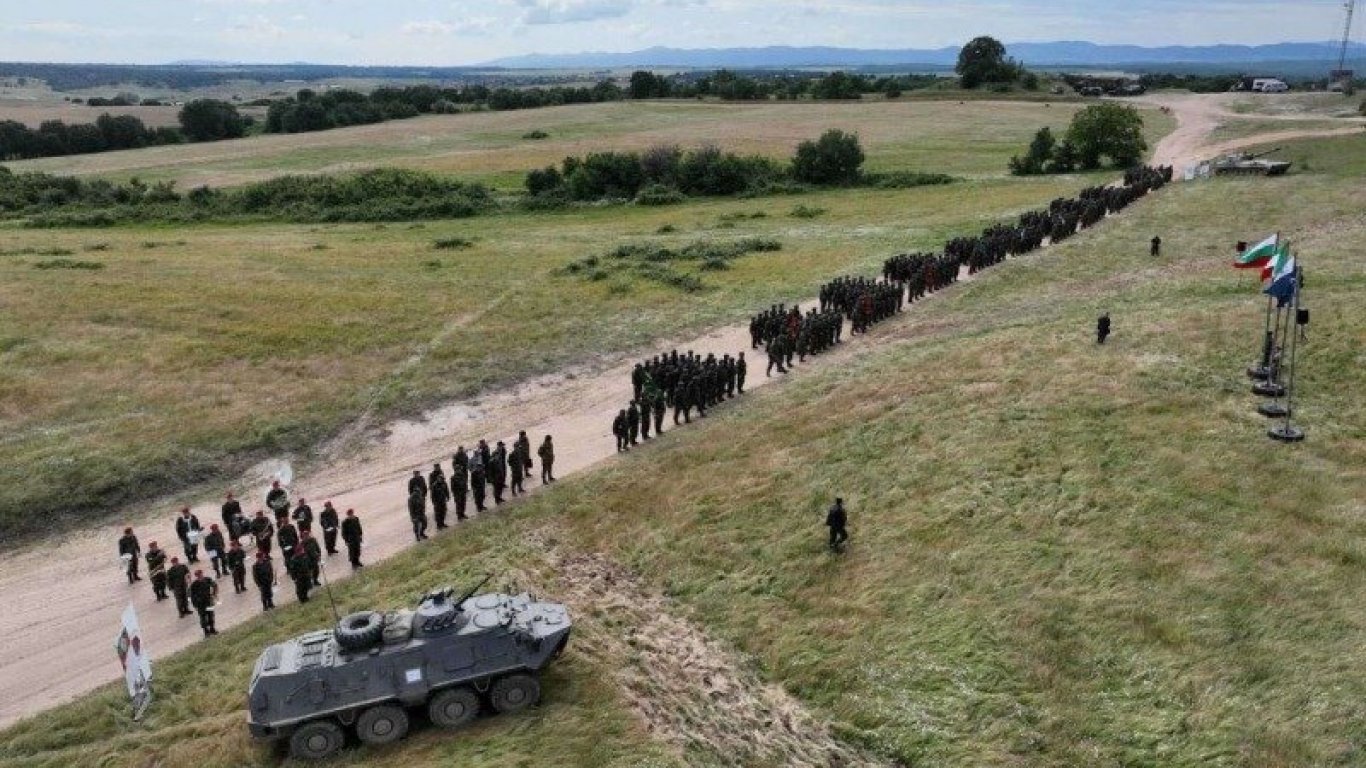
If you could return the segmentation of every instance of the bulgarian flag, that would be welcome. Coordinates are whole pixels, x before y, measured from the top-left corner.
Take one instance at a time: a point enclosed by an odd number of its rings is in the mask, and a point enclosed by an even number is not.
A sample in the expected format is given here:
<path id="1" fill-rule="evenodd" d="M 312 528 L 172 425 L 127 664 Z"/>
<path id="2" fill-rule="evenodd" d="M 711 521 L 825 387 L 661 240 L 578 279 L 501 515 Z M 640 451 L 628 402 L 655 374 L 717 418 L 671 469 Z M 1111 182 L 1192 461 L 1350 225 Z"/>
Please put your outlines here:
<path id="1" fill-rule="evenodd" d="M 1287 262 L 1292 266 L 1290 268 L 1293 272 L 1293 258 L 1288 242 L 1276 246 L 1270 259 L 1262 265 L 1261 278 L 1264 281 L 1279 275 L 1286 267 Z"/>
<path id="2" fill-rule="evenodd" d="M 1272 297 L 1276 298 L 1282 307 L 1293 298 L 1297 285 L 1296 259 L 1286 249 L 1284 257 L 1278 261 L 1271 276 L 1271 283 L 1262 291 Z"/>
<path id="3" fill-rule="evenodd" d="M 1254 268 L 1265 267 L 1274 256 L 1279 244 L 1279 232 L 1254 245 L 1241 254 L 1232 265 L 1237 268 Z"/>

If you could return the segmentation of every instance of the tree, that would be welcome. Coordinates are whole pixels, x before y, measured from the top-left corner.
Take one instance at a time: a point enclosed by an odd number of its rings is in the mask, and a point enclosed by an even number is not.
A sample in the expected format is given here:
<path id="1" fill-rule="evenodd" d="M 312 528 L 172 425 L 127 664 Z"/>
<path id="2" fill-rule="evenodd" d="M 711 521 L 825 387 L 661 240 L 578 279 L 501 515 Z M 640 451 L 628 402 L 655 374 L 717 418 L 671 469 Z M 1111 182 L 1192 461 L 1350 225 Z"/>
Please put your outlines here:
<path id="1" fill-rule="evenodd" d="M 246 122 L 235 106 L 227 102 L 210 99 L 199 99 L 188 102 L 179 112 L 179 121 L 183 135 L 191 142 L 214 141 L 243 137 L 246 130 Z"/>
<path id="2" fill-rule="evenodd" d="M 669 96 L 670 82 L 665 78 L 648 71 L 636 71 L 631 75 L 628 90 L 628 98 L 635 99 L 663 98 Z"/>
<path id="3" fill-rule="evenodd" d="M 1053 152 L 1052 157 L 1044 169 L 1046 173 L 1054 174 L 1059 173 L 1071 173 L 1076 169 L 1078 162 L 1078 154 L 1074 145 L 1067 139 L 1058 144 Z"/>
<path id="4" fill-rule="evenodd" d="M 852 100 L 861 98 L 863 87 L 863 82 L 861 78 L 841 71 L 836 71 L 818 80 L 811 88 L 812 98 L 820 100 Z"/>
<path id="5" fill-rule="evenodd" d="M 1052 133 L 1050 128 L 1045 126 L 1038 131 L 1031 143 L 1027 154 L 1024 158 L 1012 157 L 1010 164 L 1011 174 L 1020 176 L 1044 173 L 1046 164 L 1053 158 L 1056 140 Z"/>
<path id="6" fill-rule="evenodd" d="M 1143 121 L 1137 110 L 1131 107 L 1112 103 L 1104 103 L 1087 107 L 1075 115 L 1067 133 L 1067 139 L 1075 148 L 1078 161 L 1082 169 L 1090 170 L 1100 167 L 1102 158 L 1108 158 L 1116 168 L 1127 168 L 1139 162 L 1148 146 L 1142 135 Z"/>
<path id="7" fill-rule="evenodd" d="M 833 129 L 825 132 L 816 142 L 805 141 L 800 144 L 792 160 L 792 175 L 798 181 L 820 185 L 832 185 L 851 184 L 859 179 L 861 166 L 866 158 L 856 135 Z"/>
<path id="8" fill-rule="evenodd" d="M 985 83 L 1011 82 L 1017 78 L 1019 70 L 1018 66 L 1006 59 L 1006 50 L 1003 44 L 990 36 L 981 36 L 972 40 L 961 49 L 955 70 L 960 77 L 962 88 L 973 89 Z"/>

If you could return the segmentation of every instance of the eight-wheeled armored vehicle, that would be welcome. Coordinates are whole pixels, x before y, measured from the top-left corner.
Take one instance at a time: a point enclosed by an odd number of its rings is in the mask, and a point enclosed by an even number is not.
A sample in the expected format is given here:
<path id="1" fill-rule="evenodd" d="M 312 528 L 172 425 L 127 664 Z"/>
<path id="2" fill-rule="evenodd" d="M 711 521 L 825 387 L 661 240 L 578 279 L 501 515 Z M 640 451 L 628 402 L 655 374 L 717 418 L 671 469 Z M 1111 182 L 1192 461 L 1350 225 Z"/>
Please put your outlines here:
<path id="1" fill-rule="evenodd" d="M 1261 159 L 1279 149 L 1273 149 L 1265 152 L 1255 154 L 1241 153 L 1236 153 L 1224 156 L 1214 160 L 1211 167 L 1214 174 L 1221 176 L 1225 175 L 1278 176 L 1283 175 L 1292 167 L 1290 162 Z"/>
<path id="2" fill-rule="evenodd" d="M 266 648 L 256 663 L 248 690 L 248 727 L 254 737 L 286 741 L 293 757 L 312 760 L 324 758 L 344 747 L 348 728 L 365 744 L 386 744 L 402 738 L 408 731 L 410 708 L 425 707 L 432 723 L 453 729 L 469 722 L 485 707 L 500 713 L 519 711 L 539 701 L 540 689 L 538 673 L 564 650 L 572 626 L 565 605 L 539 601 L 529 594 L 475 593 L 487 579 L 459 597 L 449 588 L 423 595 L 415 611 L 363 612 L 343 617 L 333 629 L 315 631 Z"/>

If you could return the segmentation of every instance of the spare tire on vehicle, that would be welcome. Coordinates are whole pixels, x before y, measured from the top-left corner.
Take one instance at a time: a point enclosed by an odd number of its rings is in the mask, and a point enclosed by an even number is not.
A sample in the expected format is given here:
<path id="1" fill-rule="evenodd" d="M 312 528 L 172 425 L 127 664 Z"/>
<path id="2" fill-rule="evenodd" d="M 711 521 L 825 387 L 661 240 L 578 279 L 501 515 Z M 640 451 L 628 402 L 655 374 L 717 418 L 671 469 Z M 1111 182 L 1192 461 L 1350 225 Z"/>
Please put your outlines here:
<path id="1" fill-rule="evenodd" d="M 351 651 L 365 650 L 379 642 L 384 632 L 384 620 L 382 614 L 374 611 L 366 611 L 351 614 L 341 619 L 334 630 L 334 636 L 337 642 L 343 649 Z"/>

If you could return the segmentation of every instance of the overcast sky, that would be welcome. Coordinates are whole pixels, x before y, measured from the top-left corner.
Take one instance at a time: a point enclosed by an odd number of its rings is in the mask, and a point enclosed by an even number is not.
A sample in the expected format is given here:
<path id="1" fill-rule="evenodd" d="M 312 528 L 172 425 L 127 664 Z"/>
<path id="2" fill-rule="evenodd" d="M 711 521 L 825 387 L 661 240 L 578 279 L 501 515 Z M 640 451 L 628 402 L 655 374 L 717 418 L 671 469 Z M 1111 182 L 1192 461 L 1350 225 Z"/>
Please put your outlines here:
<path id="1" fill-rule="evenodd" d="M 1084 40 L 1149 45 L 1228 43 L 1250 44 L 1331 39 L 1341 34 L 1342 0 L 849 0 L 347 0 L 0 0 L 0 60 L 30 61 L 157 63 L 187 59 L 212 59 L 254 63 L 307 62 L 346 64 L 459 65 L 530 52 L 628 51 L 652 46 L 721 47 L 776 45 L 826 45 L 869 48 L 927 48 L 958 44 L 978 34 L 992 34 L 1006 41 Z"/>

